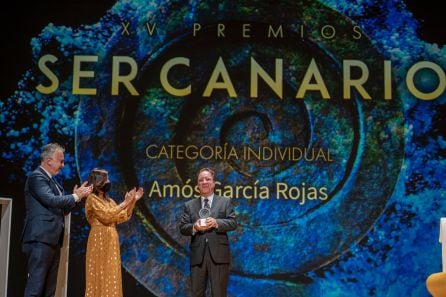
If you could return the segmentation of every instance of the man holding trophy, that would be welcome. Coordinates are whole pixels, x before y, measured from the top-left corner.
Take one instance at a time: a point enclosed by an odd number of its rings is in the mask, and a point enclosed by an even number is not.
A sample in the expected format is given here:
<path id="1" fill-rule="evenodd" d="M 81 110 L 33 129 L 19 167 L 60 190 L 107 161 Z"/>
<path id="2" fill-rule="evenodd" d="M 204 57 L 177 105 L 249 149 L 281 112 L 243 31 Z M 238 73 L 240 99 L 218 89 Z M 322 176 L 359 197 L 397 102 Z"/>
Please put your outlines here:
<path id="1" fill-rule="evenodd" d="M 205 297 L 206 287 L 209 279 L 213 297 L 223 297 L 227 295 L 227 288 L 229 280 L 230 258 L 229 244 L 227 232 L 237 229 L 237 224 L 234 211 L 229 198 L 214 195 L 215 181 L 215 174 L 213 170 L 209 168 L 202 168 L 198 174 L 198 186 L 200 193 L 200 199 L 194 199 L 187 202 L 185 204 L 179 228 L 181 233 L 186 236 L 191 236 L 190 250 L 190 258 L 192 293 L 192 297 Z"/>

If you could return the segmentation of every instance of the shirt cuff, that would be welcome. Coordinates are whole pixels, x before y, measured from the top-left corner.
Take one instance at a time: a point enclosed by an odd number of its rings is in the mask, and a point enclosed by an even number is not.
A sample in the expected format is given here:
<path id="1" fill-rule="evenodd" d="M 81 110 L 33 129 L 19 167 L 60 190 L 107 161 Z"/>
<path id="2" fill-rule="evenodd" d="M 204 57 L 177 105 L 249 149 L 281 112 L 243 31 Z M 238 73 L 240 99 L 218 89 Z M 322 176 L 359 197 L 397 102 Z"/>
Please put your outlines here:
<path id="1" fill-rule="evenodd" d="M 75 202 L 79 202 L 80 199 L 77 194 L 74 193 L 72 194 L 75 200 Z"/>

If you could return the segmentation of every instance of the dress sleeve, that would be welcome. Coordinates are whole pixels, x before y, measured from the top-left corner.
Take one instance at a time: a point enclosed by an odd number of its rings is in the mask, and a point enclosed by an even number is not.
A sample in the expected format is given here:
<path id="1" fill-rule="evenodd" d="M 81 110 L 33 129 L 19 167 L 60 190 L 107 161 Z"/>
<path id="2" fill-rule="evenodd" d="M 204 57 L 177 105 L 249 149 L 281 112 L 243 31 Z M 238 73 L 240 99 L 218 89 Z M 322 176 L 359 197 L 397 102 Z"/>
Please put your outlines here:
<path id="1" fill-rule="evenodd" d="M 87 198 L 86 205 L 85 205 L 87 217 L 93 217 L 105 225 L 114 224 L 112 223 L 118 224 L 127 221 L 129 218 L 125 209 L 120 209 L 113 200 L 112 204 L 107 204 L 103 201 L 97 196 L 91 193 Z"/>

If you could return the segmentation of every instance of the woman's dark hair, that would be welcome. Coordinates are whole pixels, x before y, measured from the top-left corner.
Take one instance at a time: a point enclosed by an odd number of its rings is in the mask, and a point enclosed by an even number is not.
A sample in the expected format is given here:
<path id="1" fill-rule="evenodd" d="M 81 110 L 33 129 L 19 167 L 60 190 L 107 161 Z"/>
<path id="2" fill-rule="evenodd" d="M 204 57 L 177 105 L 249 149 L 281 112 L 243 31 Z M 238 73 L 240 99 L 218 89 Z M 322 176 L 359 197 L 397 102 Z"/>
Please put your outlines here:
<path id="1" fill-rule="evenodd" d="M 90 173 L 90 174 L 87 181 L 89 185 L 93 185 L 93 192 L 94 194 L 98 194 L 98 190 L 104 185 L 108 178 L 108 171 L 98 168 L 94 168 Z"/>

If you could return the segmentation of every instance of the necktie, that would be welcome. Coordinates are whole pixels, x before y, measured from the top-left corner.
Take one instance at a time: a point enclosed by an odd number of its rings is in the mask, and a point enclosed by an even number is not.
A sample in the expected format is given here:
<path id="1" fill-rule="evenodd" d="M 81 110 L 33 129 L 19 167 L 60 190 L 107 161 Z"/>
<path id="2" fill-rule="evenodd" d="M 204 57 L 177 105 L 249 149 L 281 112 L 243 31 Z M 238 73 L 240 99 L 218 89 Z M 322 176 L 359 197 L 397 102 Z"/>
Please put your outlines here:
<path id="1" fill-rule="evenodd" d="M 209 213 L 210 213 L 210 209 L 209 200 L 210 199 L 206 198 L 202 201 L 204 201 L 204 208 L 209 209 Z M 206 244 L 208 243 L 208 239 L 206 233 L 205 235 L 205 240 Z"/>
<path id="2" fill-rule="evenodd" d="M 205 198 L 204 201 L 204 208 L 210 209 L 209 200 L 210 199 Z"/>
<path id="3" fill-rule="evenodd" d="M 54 182 L 59 193 L 59 195 L 63 195 L 63 193 L 61 189 L 61 185 L 60 187 L 59 185 L 55 179 L 53 178 L 51 178 L 53 182 Z"/>

